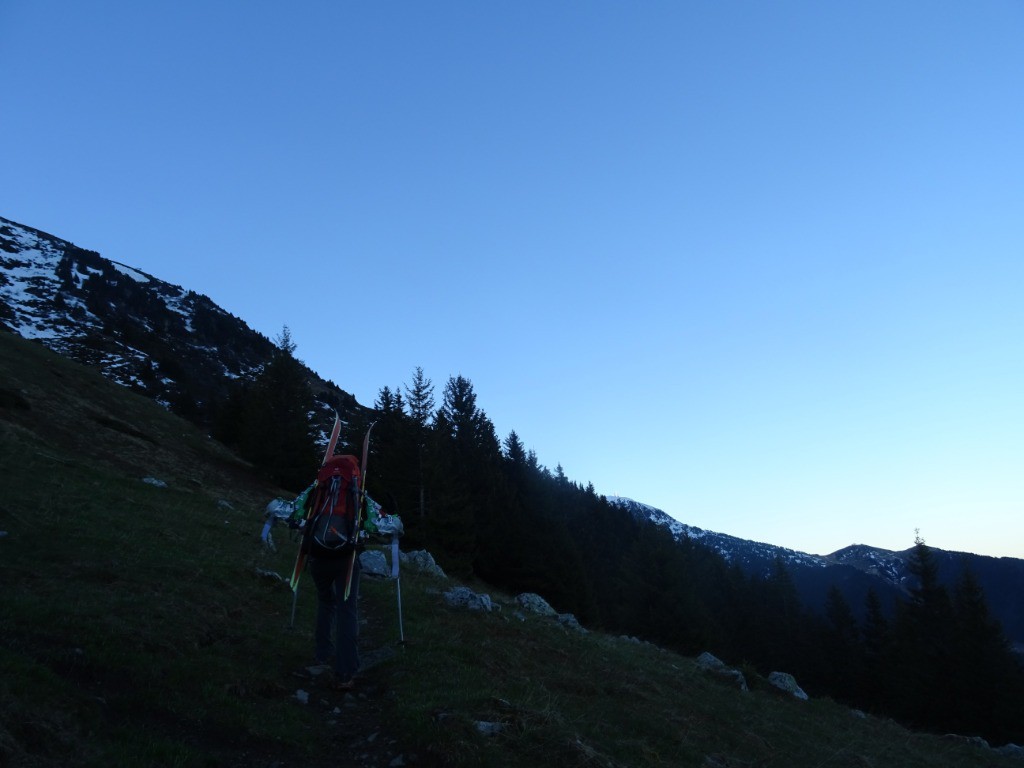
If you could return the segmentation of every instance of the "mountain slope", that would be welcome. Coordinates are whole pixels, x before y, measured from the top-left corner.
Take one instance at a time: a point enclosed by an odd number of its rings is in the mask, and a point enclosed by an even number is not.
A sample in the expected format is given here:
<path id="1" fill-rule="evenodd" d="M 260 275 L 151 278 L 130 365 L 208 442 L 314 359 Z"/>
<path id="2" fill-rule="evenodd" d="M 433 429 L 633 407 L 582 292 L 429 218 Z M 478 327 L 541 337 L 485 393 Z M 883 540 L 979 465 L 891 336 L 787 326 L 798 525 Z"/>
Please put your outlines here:
<path id="1" fill-rule="evenodd" d="M 915 734 L 887 720 L 858 716 L 828 700 L 783 699 L 756 676 L 745 693 L 701 671 L 692 660 L 626 639 L 574 632 L 541 617 L 521 616 L 508 596 L 492 596 L 505 610 L 481 615 L 447 608 L 439 593 L 453 585 L 413 573 L 402 573 L 406 645 L 396 645 L 394 584 L 364 581 L 362 646 L 369 666 L 354 696 L 335 695 L 306 673 L 315 603 L 307 583 L 300 591 L 295 629 L 288 628 L 292 595 L 270 573 L 287 571 L 295 551 L 286 541 L 277 555 L 261 550 L 258 537 L 264 503 L 277 492 L 199 430 L 154 403 L 38 346 L 0 331 L 0 582 L 0 764 L 14 768 L 159 765 L 295 767 L 421 765 L 521 767 L 543 765 L 661 766 L 850 765 L 969 768 L 1020 764 L 972 742 Z M 156 476 L 168 487 L 142 482 Z"/>
<path id="2" fill-rule="evenodd" d="M 106 377 L 148 397 L 201 424 L 209 425 L 234 382 L 253 378 L 269 360 L 275 347 L 269 340 L 207 298 L 33 228 L 0 217 L 0 326 L 24 337 L 34 339 L 65 356 L 99 369 Z M 906 555 L 859 545 L 825 556 L 812 555 L 773 545 L 758 543 L 686 525 L 649 506 L 625 499 L 614 500 L 634 517 L 668 528 L 677 539 L 684 536 L 714 550 L 749 573 L 767 574 L 778 560 L 786 564 L 805 604 L 820 609 L 830 588 L 837 585 L 855 612 L 861 612 L 869 589 L 875 590 L 887 607 L 906 590 Z M 937 551 L 942 579 L 951 584 L 965 563 L 975 572 L 1009 638 L 1024 647 L 1024 561 Z M 322 407 L 316 419 L 325 430 L 337 409 L 345 423 L 364 421 L 367 410 L 334 384 L 306 369 L 307 378 Z"/>
<path id="3" fill-rule="evenodd" d="M 252 379 L 272 357 L 274 343 L 202 295 L 165 282 L 139 270 L 113 261 L 54 236 L 0 217 L 0 326 L 23 337 L 35 339 L 65 356 L 101 370 L 106 377 L 143 394 L 200 423 L 209 423 L 234 380 Z M 334 407 L 345 420 L 362 409 L 351 395 L 307 369 L 308 379 L 315 394 L 325 406 L 323 421 Z"/>

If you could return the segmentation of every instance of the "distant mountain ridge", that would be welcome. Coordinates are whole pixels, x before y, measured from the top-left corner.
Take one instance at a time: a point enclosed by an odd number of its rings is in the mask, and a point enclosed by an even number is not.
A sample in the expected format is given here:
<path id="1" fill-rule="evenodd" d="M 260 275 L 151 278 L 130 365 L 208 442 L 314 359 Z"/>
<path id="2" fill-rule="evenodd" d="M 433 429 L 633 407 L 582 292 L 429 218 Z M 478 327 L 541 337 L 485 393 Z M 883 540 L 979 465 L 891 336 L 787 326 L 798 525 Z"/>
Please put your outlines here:
<path id="1" fill-rule="evenodd" d="M 683 524 L 658 508 L 624 497 L 609 497 L 609 501 L 627 510 L 634 518 L 668 529 L 677 540 L 686 537 L 711 548 L 749 574 L 767 575 L 777 561 L 781 561 L 791 573 L 801 598 L 808 607 L 821 611 L 830 586 L 838 587 L 856 614 L 861 614 L 868 589 L 874 589 L 886 607 L 891 607 L 896 598 L 907 594 L 912 578 L 907 565 L 913 547 L 897 552 L 861 544 L 852 545 L 825 556 L 805 553 L 779 546 L 746 540 Z M 949 587 L 955 582 L 964 566 L 969 567 L 985 591 L 991 612 L 999 620 L 1008 639 L 1024 653 L 1024 559 L 1002 558 L 932 549 L 938 565 L 940 579 Z"/>
<path id="2" fill-rule="evenodd" d="M 0 328 L 36 340 L 64 356 L 100 369 L 108 378 L 140 392 L 194 421 L 207 422 L 213 417 L 212 404 L 222 400 L 234 380 L 253 378 L 272 357 L 274 343 L 205 297 L 36 229 L 0 217 Z M 907 554 L 855 544 L 823 557 L 773 545 L 755 542 L 682 524 L 661 510 L 629 499 L 609 498 L 636 518 L 669 529 L 677 540 L 685 536 L 712 549 L 750 574 L 766 574 L 779 559 L 787 566 L 804 602 L 819 609 L 830 586 L 838 586 L 855 612 L 860 610 L 870 588 L 888 605 L 907 590 Z M 970 566 L 986 591 L 991 609 L 1012 641 L 1024 647 L 1024 560 L 987 557 L 935 550 L 943 580 L 952 584 L 964 563 Z M 308 379 L 322 408 L 322 423 L 335 408 L 346 421 L 369 410 L 333 383 L 307 369 Z"/>

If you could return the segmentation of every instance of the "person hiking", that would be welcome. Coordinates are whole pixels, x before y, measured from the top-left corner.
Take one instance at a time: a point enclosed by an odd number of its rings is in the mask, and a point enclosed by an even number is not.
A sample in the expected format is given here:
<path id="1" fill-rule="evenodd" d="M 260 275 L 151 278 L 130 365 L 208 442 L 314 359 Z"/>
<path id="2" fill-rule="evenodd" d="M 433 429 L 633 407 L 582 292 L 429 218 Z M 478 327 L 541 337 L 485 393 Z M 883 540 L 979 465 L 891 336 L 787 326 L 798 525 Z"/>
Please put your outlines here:
<path id="1" fill-rule="evenodd" d="M 332 687 L 338 690 L 351 690 L 360 667 L 358 648 L 358 609 L 360 566 L 358 552 L 362 547 L 358 542 L 359 463 L 354 455 L 342 455 L 329 458 L 319 472 L 314 490 L 307 497 L 308 522 L 304 527 L 302 547 L 308 555 L 308 568 L 317 592 L 317 605 L 314 636 L 316 664 L 333 666 Z"/>

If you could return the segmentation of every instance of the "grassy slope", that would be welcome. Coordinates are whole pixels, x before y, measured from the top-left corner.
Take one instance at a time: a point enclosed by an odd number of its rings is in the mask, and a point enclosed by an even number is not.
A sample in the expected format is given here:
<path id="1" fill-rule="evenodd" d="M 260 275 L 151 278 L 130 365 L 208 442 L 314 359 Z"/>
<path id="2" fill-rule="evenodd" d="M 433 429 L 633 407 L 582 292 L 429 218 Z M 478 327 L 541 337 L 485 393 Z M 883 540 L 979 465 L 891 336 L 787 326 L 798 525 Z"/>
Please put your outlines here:
<path id="1" fill-rule="evenodd" d="M 689 658 L 595 634 L 579 635 L 538 617 L 520 618 L 504 596 L 492 594 L 505 609 L 483 616 L 443 608 L 439 582 L 407 573 L 402 579 L 407 644 L 371 672 L 376 695 L 341 711 L 296 701 L 294 672 L 309 659 L 313 598 L 307 581 L 301 594 L 295 630 L 289 630 L 290 592 L 256 569 L 287 573 L 294 550 L 281 532 L 282 553 L 264 554 L 257 540 L 264 504 L 278 492 L 260 482 L 231 454 L 161 408 L 25 341 L 0 333 L 0 552 L 0 765 L 341 765 L 339 729 L 367 727 L 366 710 L 386 719 L 385 731 L 421 764 L 508 766 L 949 766 L 1020 765 L 972 746 L 912 733 L 885 721 L 858 718 L 833 702 L 785 700 L 759 685 L 745 695 L 699 672 Z M 394 586 L 365 583 L 364 611 L 377 618 L 365 639 L 376 646 L 397 636 Z M 476 731 L 478 722 L 501 723 L 501 735 L 486 737 Z M 147 475 L 164 480 L 166 489 L 140 482 Z"/>

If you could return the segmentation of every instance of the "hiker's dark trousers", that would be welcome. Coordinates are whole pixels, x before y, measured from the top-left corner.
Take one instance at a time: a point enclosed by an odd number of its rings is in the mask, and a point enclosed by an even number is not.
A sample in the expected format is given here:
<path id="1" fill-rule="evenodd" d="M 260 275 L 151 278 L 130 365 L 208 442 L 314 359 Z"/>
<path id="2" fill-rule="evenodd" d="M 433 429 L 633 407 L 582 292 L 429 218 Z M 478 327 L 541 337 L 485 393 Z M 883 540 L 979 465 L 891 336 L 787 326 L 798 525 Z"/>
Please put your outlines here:
<path id="1" fill-rule="evenodd" d="M 351 555 L 336 559 L 313 558 L 310 562 L 310 571 L 317 589 L 318 601 L 315 635 L 315 656 L 320 663 L 333 663 L 335 675 L 339 681 L 346 682 L 352 679 L 360 667 L 357 645 L 358 627 L 358 594 L 360 566 L 357 556 L 353 570 L 349 599 L 344 599 L 346 578 Z"/>

